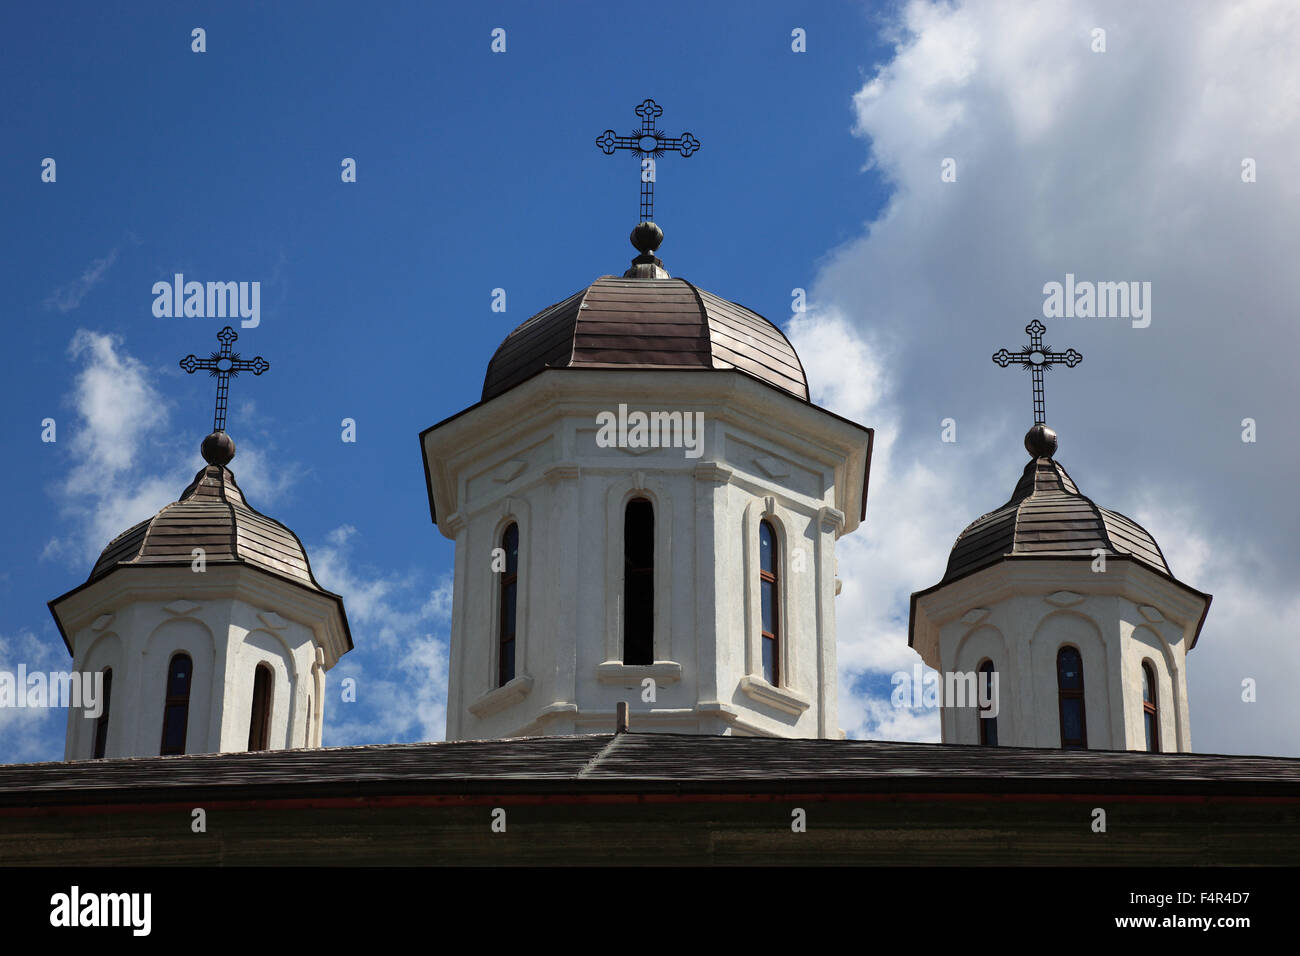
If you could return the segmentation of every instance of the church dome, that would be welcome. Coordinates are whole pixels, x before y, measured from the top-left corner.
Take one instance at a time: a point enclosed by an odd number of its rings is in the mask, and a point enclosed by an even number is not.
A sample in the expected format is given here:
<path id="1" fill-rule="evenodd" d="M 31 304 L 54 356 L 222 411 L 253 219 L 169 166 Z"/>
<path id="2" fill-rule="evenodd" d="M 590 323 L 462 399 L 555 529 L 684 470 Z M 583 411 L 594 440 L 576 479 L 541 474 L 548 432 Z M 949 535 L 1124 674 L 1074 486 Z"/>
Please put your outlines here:
<path id="1" fill-rule="evenodd" d="M 306 553 L 296 535 L 287 527 L 248 506 L 232 472 L 224 466 L 229 457 L 209 449 L 213 436 L 203 446 L 209 463 L 199 471 L 177 501 L 117 536 L 101 553 L 87 582 L 100 579 L 119 567 L 189 565 L 194 548 L 203 548 L 208 565 L 244 564 L 329 595 L 313 578 Z M 215 433 L 226 439 L 233 457 L 233 443 L 222 433 Z"/>
<path id="2" fill-rule="evenodd" d="M 952 549 L 942 583 L 962 577 L 1011 557 L 1092 556 L 1095 549 L 1101 549 L 1106 555 L 1130 557 L 1169 577 L 1174 577 L 1158 545 L 1147 531 L 1127 517 L 1100 507 L 1081 493 L 1063 467 L 1051 457 L 1035 457 L 1027 465 L 1008 503 L 978 519 L 962 532 Z M 1033 446 L 1033 430 L 1026 443 Z"/>
<path id="3" fill-rule="evenodd" d="M 536 314 L 508 335 L 489 362 L 481 399 L 492 399 L 548 368 L 707 369 L 735 369 L 808 402 L 808 384 L 802 364 L 786 337 L 773 323 L 753 311 L 705 291 L 680 278 L 670 278 L 656 259 L 648 253 L 637 259 L 624 277 L 604 276 L 582 290 Z"/>

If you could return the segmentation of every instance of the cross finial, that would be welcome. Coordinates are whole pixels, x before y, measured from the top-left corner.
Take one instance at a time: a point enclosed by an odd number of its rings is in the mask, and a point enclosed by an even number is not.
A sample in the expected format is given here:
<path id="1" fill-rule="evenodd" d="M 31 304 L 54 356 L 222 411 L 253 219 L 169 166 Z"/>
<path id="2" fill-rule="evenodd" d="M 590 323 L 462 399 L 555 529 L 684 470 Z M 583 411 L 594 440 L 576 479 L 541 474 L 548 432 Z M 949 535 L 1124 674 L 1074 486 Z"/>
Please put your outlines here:
<path id="1" fill-rule="evenodd" d="M 259 355 L 248 361 L 230 349 L 238 336 L 232 327 L 228 326 L 216 335 L 221 345 L 220 351 L 212 351 L 207 359 L 199 359 L 192 353 L 179 362 L 180 367 L 191 374 L 198 370 L 208 370 L 211 377 L 217 378 L 217 390 L 213 431 L 203 443 L 203 455 L 210 463 L 224 465 L 234 456 L 233 442 L 224 434 L 225 430 L 229 384 L 230 378 L 238 375 L 240 371 L 252 371 L 254 375 L 259 376 L 269 369 L 269 362 Z M 214 457 L 225 457 L 224 461 L 214 461 Z"/>
<path id="2" fill-rule="evenodd" d="M 654 184 L 656 170 L 655 161 L 667 151 L 676 151 L 684 157 L 691 157 L 700 147 L 700 142 L 688 131 L 677 137 L 669 137 L 655 125 L 664 110 L 652 99 L 645 99 L 634 111 L 642 120 L 641 128 L 626 136 L 619 135 L 612 129 L 608 129 L 596 138 L 596 145 L 608 156 L 621 149 L 629 150 L 642 160 L 640 223 L 653 223 Z M 638 232 L 634 231 L 634 243 L 642 254 L 650 255 L 662 240 L 662 231 L 642 230 L 641 243 L 637 244 Z"/>
<path id="3" fill-rule="evenodd" d="M 1014 362 L 1022 368 L 1031 372 L 1033 387 L 1034 425 L 1026 439 L 1026 446 L 1035 457 L 1049 457 L 1056 448 L 1055 432 L 1046 427 L 1043 373 L 1052 368 L 1055 363 L 1062 362 L 1071 369 L 1082 361 L 1083 356 L 1072 348 L 1064 352 L 1054 352 L 1048 347 L 1043 345 L 1043 335 L 1047 327 L 1036 318 L 1024 329 L 1030 336 L 1030 344 L 1024 346 L 1017 352 L 1011 352 L 1004 348 L 993 354 L 992 360 L 1004 369 Z"/>

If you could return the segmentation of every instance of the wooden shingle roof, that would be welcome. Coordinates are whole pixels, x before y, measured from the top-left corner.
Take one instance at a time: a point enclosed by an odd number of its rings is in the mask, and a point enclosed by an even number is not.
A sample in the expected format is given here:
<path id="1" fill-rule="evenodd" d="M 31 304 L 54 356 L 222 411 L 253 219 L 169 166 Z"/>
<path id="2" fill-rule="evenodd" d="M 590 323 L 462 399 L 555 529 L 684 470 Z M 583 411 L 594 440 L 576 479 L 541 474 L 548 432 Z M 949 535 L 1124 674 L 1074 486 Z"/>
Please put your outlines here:
<path id="1" fill-rule="evenodd" d="M 783 333 L 766 318 L 678 278 L 621 278 L 605 275 L 584 289 L 536 314 L 509 334 L 494 354 L 485 376 L 482 400 L 494 398 L 547 368 L 587 367 L 592 368 L 737 369 L 808 402 L 808 381 L 797 355 Z"/>
<path id="2" fill-rule="evenodd" d="M 135 566 L 189 564 L 194 548 L 202 548 L 208 564 L 239 563 L 253 566 L 326 594 L 315 580 L 302 544 L 292 530 L 248 505 L 231 471 L 222 465 L 210 464 L 201 469 L 177 501 L 117 536 L 104 548 L 87 581 L 95 581 L 120 567 Z"/>
<path id="3" fill-rule="evenodd" d="M 1011 556 L 1069 556 L 1092 555 L 1097 548 L 1109 555 L 1128 556 L 1169 577 L 1174 577 L 1159 547 L 1148 532 L 1128 517 L 1100 507 L 1081 493 L 1064 468 L 1052 458 L 1042 457 L 1029 461 L 1008 503 L 976 520 L 963 531 L 954 545 L 941 583 L 959 578 Z"/>
<path id="4" fill-rule="evenodd" d="M 0 807 L 122 803 L 184 799 L 328 795 L 513 793 L 686 792 L 747 793 L 817 791 L 825 792 L 1088 793 L 1212 794 L 1300 797 L 1300 760 L 1276 757 L 1063 750 L 868 741 L 625 733 L 202 755 L 109 759 L 0 766 Z"/>

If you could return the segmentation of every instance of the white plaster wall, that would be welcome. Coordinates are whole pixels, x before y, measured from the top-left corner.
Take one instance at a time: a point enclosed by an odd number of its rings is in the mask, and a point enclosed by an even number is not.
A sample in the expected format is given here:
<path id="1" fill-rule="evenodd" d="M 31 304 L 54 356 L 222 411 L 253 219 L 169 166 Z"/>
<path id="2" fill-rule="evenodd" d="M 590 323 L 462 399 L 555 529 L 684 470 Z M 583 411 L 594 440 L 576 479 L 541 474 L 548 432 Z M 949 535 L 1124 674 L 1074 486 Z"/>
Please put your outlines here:
<path id="1" fill-rule="evenodd" d="M 1084 667 L 1086 731 L 1089 749 L 1146 750 L 1139 669 L 1144 659 L 1153 663 L 1159 688 L 1160 743 L 1162 752 L 1191 751 L 1186 682 L 1186 649 L 1204 610 L 1203 602 L 1160 575 L 1129 562 L 1110 561 L 1106 574 L 1092 574 L 1089 562 L 1005 561 L 926 595 L 918 601 L 914 642 L 927 664 L 942 671 L 972 672 L 986 656 L 994 661 L 1000 679 L 999 745 L 1059 748 L 1060 730 L 1056 656 L 1062 644 L 1072 644 L 1080 649 Z M 944 706 L 941 717 L 942 739 L 948 743 L 978 744 L 975 711 Z"/>
<path id="2" fill-rule="evenodd" d="M 231 596 L 239 591 L 227 572 L 210 569 L 200 583 L 178 576 L 189 587 L 174 587 L 162 579 L 172 571 L 160 572 L 148 599 L 132 600 L 130 593 L 115 593 L 112 582 L 138 586 L 148 571 L 117 572 L 95 586 L 95 592 L 77 612 L 82 626 L 72 632 L 73 670 L 85 672 L 114 668 L 106 757 L 158 755 L 160 749 L 167 674 L 172 657 L 187 652 L 193 663 L 186 738 L 186 753 L 243 751 L 247 748 L 255 668 L 265 661 L 274 673 L 270 744 L 273 749 L 319 745 L 324 710 L 313 671 L 319 645 L 308 615 L 295 608 L 292 619 L 277 612 L 265 598 L 284 594 L 278 610 L 287 612 L 301 599 L 297 589 L 260 574 L 257 604 Z M 92 757 L 95 722 L 70 712 L 65 755 L 69 760 Z M 222 596 L 205 599 L 204 588 L 220 589 Z"/>
<path id="3" fill-rule="evenodd" d="M 702 733 L 750 733 L 801 737 L 838 736 L 835 694 L 834 543 L 844 522 L 835 505 L 835 460 L 827 450 L 800 447 L 808 438 L 762 424 L 761 406 L 747 422 L 736 421 L 734 406 L 686 401 L 672 386 L 653 387 L 642 375 L 637 390 L 623 390 L 616 401 L 581 402 L 557 412 L 544 407 L 491 432 L 495 441 L 434 450 L 433 460 L 449 461 L 458 495 L 454 515 L 441 515 L 442 528 L 456 540 L 448 721 L 448 739 L 611 731 L 617 702 L 628 700 L 636 729 Z M 656 557 L 655 666 L 622 667 L 623 520 L 626 503 L 637 496 L 654 504 Z M 620 402 L 632 409 L 704 411 L 706 436 L 702 456 L 688 459 L 681 448 L 618 449 L 597 446 L 595 414 Z M 763 688 L 757 614 L 757 525 L 766 514 L 781 538 L 784 687 Z M 491 571 L 491 553 L 511 519 L 521 528 L 515 681 L 503 689 L 495 687 L 500 575 Z M 642 701 L 642 680 L 648 675 L 656 680 L 655 702 Z M 795 547 L 802 549 L 802 572 L 792 568 Z"/>

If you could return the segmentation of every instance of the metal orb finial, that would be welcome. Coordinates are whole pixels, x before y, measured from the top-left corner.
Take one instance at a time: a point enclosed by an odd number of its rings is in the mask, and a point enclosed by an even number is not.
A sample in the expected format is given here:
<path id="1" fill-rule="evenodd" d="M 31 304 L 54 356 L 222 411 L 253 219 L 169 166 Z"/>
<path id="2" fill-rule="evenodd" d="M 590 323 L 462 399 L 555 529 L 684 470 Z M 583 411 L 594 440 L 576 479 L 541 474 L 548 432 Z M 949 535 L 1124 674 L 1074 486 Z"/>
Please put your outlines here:
<path id="1" fill-rule="evenodd" d="M 204 459 L 210 464 L 224 467 L 235 457 L 236 447 L 234 441 L 223 431 L 214 431 L 203 440 L 201 447 L 201 453 Z"/>
<path id="2" fill-rule="evenodd" d="M 1057 449 L 1058 443 L 1056 432 L 1044 424 L 1039 423 L 1032 426 L 1026 434 L 1024 442 L 1026 449 L 1033 458 L 1051 458 Z"/>
<path id="3" fill-rule="evenodd" d="M 652 255 L 663 242 L 664 234 L 661 228 L 651 221 L 645 221 L 638 224 L 632 231 L 630 235 L 631 244 L 643 255 Z"/>

